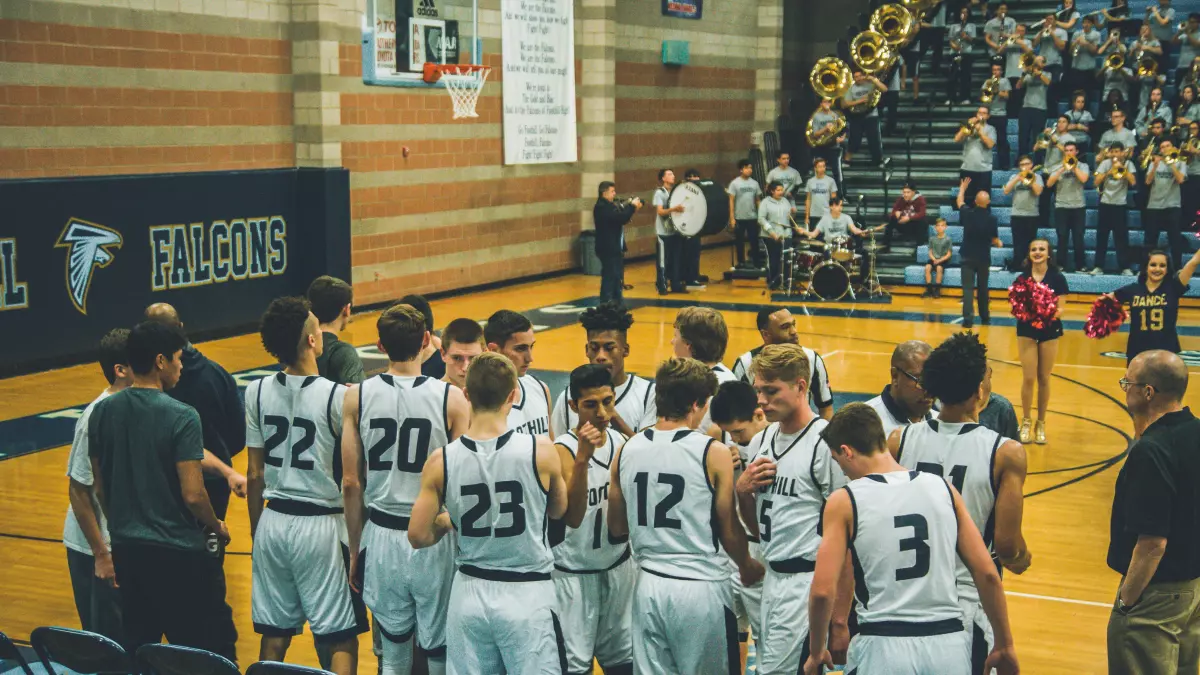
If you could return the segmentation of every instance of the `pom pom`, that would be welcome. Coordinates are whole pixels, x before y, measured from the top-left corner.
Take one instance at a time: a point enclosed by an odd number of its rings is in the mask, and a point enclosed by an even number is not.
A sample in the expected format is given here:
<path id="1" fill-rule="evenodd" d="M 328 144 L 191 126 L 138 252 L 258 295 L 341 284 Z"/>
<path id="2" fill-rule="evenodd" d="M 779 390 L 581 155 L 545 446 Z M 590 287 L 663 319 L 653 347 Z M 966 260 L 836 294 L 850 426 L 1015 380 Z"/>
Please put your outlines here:
<path id="1" fill-rule="evenodd" d="M 1031 324 L 1034 328 L 1043 329 L 1053 321 L 1057 312 L 1057 298 L 1052 290 L 1044 284 L 1037 282 L 1028 276 L 1015 282 L 1009 289 L 1009 298 L 1012 314 L 1018 321 Z"/>
<path id="2" fill-rule="evenodd" d="M 1127 317 L 1125 310 L 1119 301 L 1107 295 L 1101 295 L 1094 303 L 1086 319 L 1084 326 L 1084 331 L 1087 337 L 1097 339 L 1103 338 L 1117 331 Z"/>

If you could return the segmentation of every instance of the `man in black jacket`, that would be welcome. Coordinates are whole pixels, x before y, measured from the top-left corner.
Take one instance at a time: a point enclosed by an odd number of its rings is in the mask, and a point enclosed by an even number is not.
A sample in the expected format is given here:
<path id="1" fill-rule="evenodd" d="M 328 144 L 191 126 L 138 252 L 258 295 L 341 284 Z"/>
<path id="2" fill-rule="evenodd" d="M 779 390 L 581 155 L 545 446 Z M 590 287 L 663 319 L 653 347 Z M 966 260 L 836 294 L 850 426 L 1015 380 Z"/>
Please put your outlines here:
<path id="1" fill-rule="evenodd" d="M 642 206 L 642 200 L 636 197 L 627 202 L 620 204 L 615 201 L 616 187 L 612 181 L 602 181 L 598 188 L 599 197 L 593 209 L 595 229 L 595 250 L 601 264 L 601 286 L 600 293 L 601 301 L 612 301 L 621 302 L 623 294 L 623 254 L 626 247 L 622 228 Z"/>

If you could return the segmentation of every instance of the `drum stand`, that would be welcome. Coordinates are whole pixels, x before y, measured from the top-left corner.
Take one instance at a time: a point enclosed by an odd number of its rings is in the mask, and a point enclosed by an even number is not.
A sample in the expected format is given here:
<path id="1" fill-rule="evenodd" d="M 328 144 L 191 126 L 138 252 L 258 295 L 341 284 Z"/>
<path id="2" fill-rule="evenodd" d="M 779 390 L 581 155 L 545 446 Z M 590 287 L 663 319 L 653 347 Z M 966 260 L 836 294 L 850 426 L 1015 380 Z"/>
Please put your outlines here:
<path id="1" fill-rule="evenodd" d="M 864 282 L 861 288 L 867 298 L 886 297 L 891 295 L 883 289 L 879 279 L 876 267 L 876 258 L 877 246 L 874 239 L 874 233 L 872 232 L 869 239 L 869 244 L 865 247 L 869 258 L 868 272 L 864 279 Z"/>

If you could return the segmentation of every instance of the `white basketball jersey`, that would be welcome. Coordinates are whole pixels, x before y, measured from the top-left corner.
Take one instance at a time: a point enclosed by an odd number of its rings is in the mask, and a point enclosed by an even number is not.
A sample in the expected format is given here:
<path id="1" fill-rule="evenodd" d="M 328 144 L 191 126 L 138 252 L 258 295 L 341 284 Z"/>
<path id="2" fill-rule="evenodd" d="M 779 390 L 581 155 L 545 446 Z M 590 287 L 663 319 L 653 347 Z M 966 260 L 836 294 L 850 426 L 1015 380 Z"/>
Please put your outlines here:
<path id="1" fill-rule="evenodd" d="M 449 384 L 423 376 L 409 377 L 382 374 L 365 380 L 360 386 L 358 426 L 367 468 L 364 495 L 366 505 L 370 508 L 393 516 L 408 517 L 420 489 L 421 473 L 430 450 L 446 446 L 449 435 L 447 413 Z"/>
<path id="2" fill-rule="evenodd" d="M 760 491 L 756 498 L 756 510 L 764 559 L 779 563 L 799 558 L 815 563 L 820 540 L 819 528 L 824 504 L 833 490 L 846 484 L 844 475 L 833 459 L 827 445 L 820 439 L 820 432 L 829 424 L 823 418 L 815 418 L 797 434 L 788 435 L 781 433 L 780 423 L 773 423 L 756 437 L 757 456 L 766 456 L 776 463 L 776 475 L 773 483 Z"/>
<path id="3" fill-rule="evenodd" d="M 902 432 L 898 461 L 907 468 L 934 474 L 945 478 L 960 492 L 967 510 L 983 537 L 985 545 L 992 551 L 995 525 L 995 498 L 994 465 L 996 452 L 1005 439 L 996 432 L 975 423 L 949 423 L 939 420 L 929 420 L 923 423 L 910 425 Z M 958 580 L 964 596 L 978 597 L 973 578 L 961 559 L 958 563 Z"/>
<path id="4" fill-rule="evenodd" d="M 809 364 L 808 382 L 810 394 L 810 401 L 813 406 L 814 410 L 831 405 L 833 401 L 827 369 L 821 356 L 811 349 L 806 347 L 802 347 Z M 753 384 L 750 373 L 750 368 L 754 357 L 758 355 L 765 345 L 761 345 L 737 357 L 731 372 L 740 380 L 749 384 Z"/>
<path id="5" fill-rule="evenodd" d="M 725 382 L 737 380 L 737 377 L 726 367 L 722 364 L 718 363 L 710 368 L 716 377 L 718 387 Z M 704 417 L 698 429 L 701 433 L 706 433 L 713 423 L 711 417 L 711 412 L 709 408 L 711 401 L 711 396 L 706 405 Z"/>
<path id="6" fill-rule="evenodd" d="M 502 571 L 549 573 L 553 566 L 553 558 L 547 536 L 547 490 L 541 485 L 536 469 L 536 437 L 510 431 L 495 439 L 477 440 L 462 436 L 444 449 L 445 505 L 458 536 L 457 564 Z"/>
<path id="7" fill-rule="evenodd" d="M 302 501 L 328 507 L 342 507 L 340 435 L 345 387 L 318 376 L 292 376 L 281 372 L 250 383 L 245 395 L 247 447 L 262 447 L 265 454 L 265 498 Z"/>
<path id="8" fill-rule="evenodd" d="M 657 413 L 654 382 L 633 374 L 628 374 L 625 383 L 614 388 L 614 408 L 621 418 L 634 431 L 651 426 L 657 422 Z M 556 440 L 568 432 L 577 429 L 578 417 L 568 406 L 569 388 L 562 391 L 555 403 L 551 418 L 553 422 L 552 426 L 557 434 Z"/>
<path id="9" fill-rule="evenodd" d="M 611 461 L 617 450 L 626 440 L 621 434 L 610 428 L 607 432 L 607 440 L 604 446 L 596 449 L 588 466 L 588 506 L 582 523 L 579 528 L 568 528 L 560 521 L 552 521 L 550 527 L 555 564 L 560 570 L 572 572 L 595 572 L 607 570 L 628 554 L 628 537 L 614 539 L 608 530 L 607 521 Z M 574 458 L 578 447 L 578 439 L 574 432 L 569 432 L 558 437 L 555 442 L 568 450 Z"/>
<path id="10" fill-rule="evenodd" d="M 508 418 L 508 429 L 529 435 L 549 435 L 549 418 L 550 404 L 546 392 L 541 381 L 531 374 L 527 374 L 518 378 L 518 400 L 511 408 Z"/>
<path id="11" fill-rule="evenodd" d="M 858 618 L 860 625 L 889 621 L 929 623 L 961 618 L 954 572 L 957 559 L 957 520 L 948 484 L 939 477 L 915 471 L 898 471 L 885 474 L 872 474 L 853 481 L 847 486 L 854 512 L 854 531 L 851 539 Z"/>
<path id="12" fill-rule="evenodd" d="M 651 428 L 639 433 L 625 444 L 619 459 L 618 473 L 621 490 L 625 501 L 630 538 L 636 560 L 642 569 L 669 577 L 697 580 L 728 580 L 729 572 L 727 558 L 720 548 L 715 519 L 714 491 L 706 470 L 706 457 L 713 439 L 689 429 L 663 431 Z"/>

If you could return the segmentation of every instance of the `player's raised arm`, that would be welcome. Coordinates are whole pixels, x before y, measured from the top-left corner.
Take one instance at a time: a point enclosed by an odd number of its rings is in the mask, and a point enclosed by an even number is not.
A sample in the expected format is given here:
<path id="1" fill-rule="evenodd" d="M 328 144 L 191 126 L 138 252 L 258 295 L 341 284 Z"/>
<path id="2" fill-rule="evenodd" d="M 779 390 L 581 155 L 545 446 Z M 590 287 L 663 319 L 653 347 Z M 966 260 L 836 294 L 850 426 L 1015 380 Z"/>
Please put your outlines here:
<path id="1" fill-rule="evenodd" d="M 439 517 L 443 502 L 445 479 L 443 455 L 446 449 L 442 448 L 434 451 L 430 454 L 422 471 L 420 490 L 412 508 L 409 525 L 408 535 L 410 544 L 416 549 L 426 548 L 435 544 L 450 530 L 447 516 Z"/>

